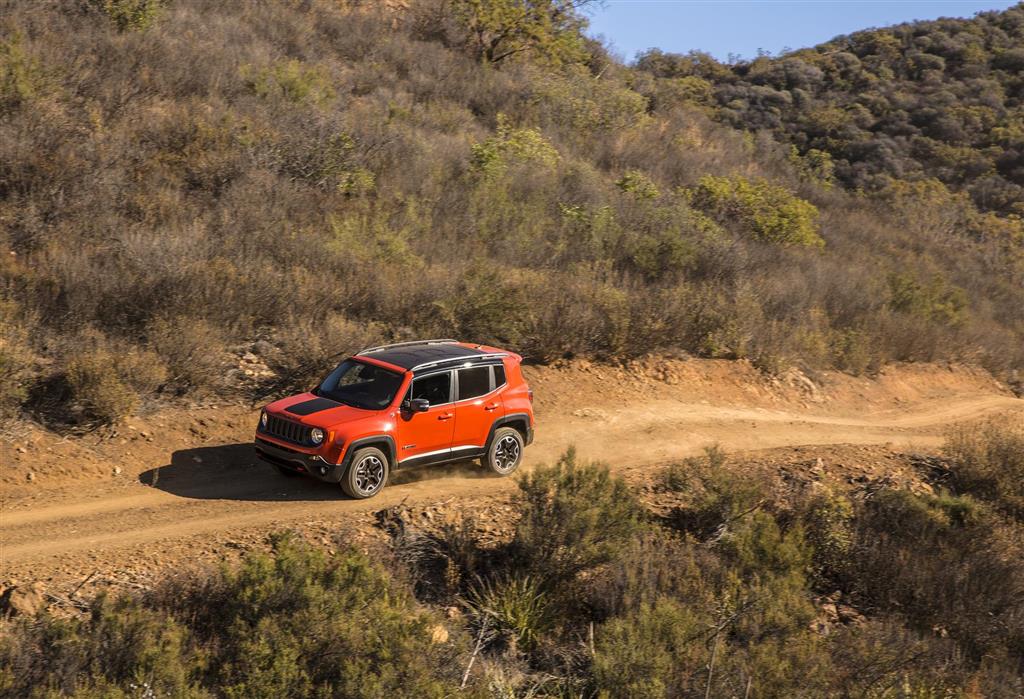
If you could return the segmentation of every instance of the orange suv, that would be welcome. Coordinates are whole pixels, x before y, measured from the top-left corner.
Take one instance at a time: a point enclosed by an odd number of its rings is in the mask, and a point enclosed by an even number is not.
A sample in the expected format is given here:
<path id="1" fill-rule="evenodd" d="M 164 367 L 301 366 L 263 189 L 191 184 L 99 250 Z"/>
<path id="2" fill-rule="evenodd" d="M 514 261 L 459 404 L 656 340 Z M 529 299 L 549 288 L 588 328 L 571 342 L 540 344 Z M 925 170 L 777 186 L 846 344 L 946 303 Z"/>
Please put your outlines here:
<path id="1" fill-rule="evenodd" d="M 492 347 L 446 339 L 399 343 L 366 349 L 343 361 L 312 391 L 275 401 L 262 410 L 255 438 L 256 455 L 286 475 L 308 474 L 325 481 L 339 483 L 346 494 L 355 498 L 370 498 L 381 490 L 393 468 L 479 458 L 484 466 L 501 475 L 511 474 L 520 464 L 524 448 L 532 442 L 534 426 L 532 394 L 521 373 L 521 356 Z"/>

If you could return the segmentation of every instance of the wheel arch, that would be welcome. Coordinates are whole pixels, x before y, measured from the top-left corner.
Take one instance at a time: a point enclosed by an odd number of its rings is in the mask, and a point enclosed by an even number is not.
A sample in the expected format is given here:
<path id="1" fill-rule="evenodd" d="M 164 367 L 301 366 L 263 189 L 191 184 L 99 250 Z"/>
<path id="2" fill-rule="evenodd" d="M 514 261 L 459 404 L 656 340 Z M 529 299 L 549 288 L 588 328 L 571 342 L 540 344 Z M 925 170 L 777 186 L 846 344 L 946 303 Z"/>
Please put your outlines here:
<path id="1" fill-rule="evenodd" d="M 529 444 L 530 440 L 530 421 L 528 413 L 512 413 L 496 419 L 492 424 L 486 441 L 484 446 L 485 453 L 489 450 L 498 429 L 502 427 L 514 427 L 522 436 L 524 445 Z"/>
<path id="2" fill-rule="evenodd" d="M 342 459 L 340 473 L 343 474 L 351 464 L 352 459 L 355 452 L 364 447 L 375 447 L 379 449 L 384 453 L 388 460 L 388 468 L 393 470 L 396 466 L 397 451 L 394 438 L 389 435 L 382 434 L 380 435 L 371 435 L 354 440 L 346 446 L 345 456 Z"/>

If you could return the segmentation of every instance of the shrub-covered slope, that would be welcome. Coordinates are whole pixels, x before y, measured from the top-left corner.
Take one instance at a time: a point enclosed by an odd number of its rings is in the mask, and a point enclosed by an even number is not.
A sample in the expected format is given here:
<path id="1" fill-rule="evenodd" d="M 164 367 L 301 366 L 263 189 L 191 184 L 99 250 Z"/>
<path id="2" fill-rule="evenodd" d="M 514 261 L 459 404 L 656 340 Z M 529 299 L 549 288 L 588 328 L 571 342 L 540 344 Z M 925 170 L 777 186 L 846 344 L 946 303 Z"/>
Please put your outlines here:
<path id="1" fill-rule="evenodd" d="M 822 156 L 795 157 L 754 122 L 731 129 L 699 103 L 707 84 L 687 78 L 660 78 L 617 63 L 579 35 L 580 16 L 563 2 L 522 5 L 512 0 L 421 2 L 404 12 L 383 14 L 334 2 L 222 3 L 205 0 L 85 0 L 79 3 L 5 1 L 0 30 L 0 404 L 7 415 L 26 409 L 54 420 L 114 421 L 151 397 L 242 390 L 229 368 L 233 356 L 254 348 L 273 371 L 304 383 L 336 353 L 382 339 L 452 335 L 511 346 L 538 361 L 572 354 L 610 359 L 679 348 L 703 356 L 749 358 L 768 371 L 793 363 L 862 372 L 892 360 L 967 359 L 1004 372 L 1024 363 L 1024 298 L 1019 221 L 984 214 L 939 186 L 899 181 L 880 198 L 852 194 L 832 185 Z"/>
<path id="2" fill-rule="evenodd" d="M 895 180 L 935 178 L 955 190 L 967 192 L 981 209 L 1024 216 L 1024 4 L 999 12 L 987 12 L 970 19 L 942 19 L 854 33 L 812 48 L 788 52 L 776 58 L 767 55 L 725 66 L 704 55 L 675 56 L 652 51 L 640 57 L 638 67 L 661 77 L 679 79 L 693 90 L 699 85 L 728 122 L 743 129 L 769 129 L 793 143 L 803 153 L 828 154 L 834 162 L 834 176 L 847 186 L 869 189 L 889 187 Z"/>

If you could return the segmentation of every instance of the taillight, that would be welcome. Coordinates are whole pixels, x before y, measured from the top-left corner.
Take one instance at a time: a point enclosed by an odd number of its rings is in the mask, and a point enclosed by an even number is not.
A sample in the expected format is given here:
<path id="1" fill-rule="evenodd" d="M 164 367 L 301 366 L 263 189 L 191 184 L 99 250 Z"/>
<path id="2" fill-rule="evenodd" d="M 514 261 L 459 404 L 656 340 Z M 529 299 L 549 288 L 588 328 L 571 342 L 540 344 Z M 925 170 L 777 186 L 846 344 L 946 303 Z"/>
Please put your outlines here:
<path id="1" fill-rule="evenodd" d="M 532 404 L 534 397 L 534 393 L 532 389 L 528 389 L 528 397 L 531 403 Z"/>

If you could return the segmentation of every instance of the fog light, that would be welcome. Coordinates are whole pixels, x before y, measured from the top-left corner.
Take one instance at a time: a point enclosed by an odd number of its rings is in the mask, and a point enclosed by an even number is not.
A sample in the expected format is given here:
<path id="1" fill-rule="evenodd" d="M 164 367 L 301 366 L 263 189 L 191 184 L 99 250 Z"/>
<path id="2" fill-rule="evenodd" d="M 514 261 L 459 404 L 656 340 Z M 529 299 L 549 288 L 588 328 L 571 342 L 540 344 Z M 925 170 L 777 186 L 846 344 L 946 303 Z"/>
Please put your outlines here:
<path id="1" fill-rule="evenodd" d="M 327 474 L 328 470 L 328 466 L 326 465 L 321 465 L 319 469 L 321 475 L 323 476 Z"/>

